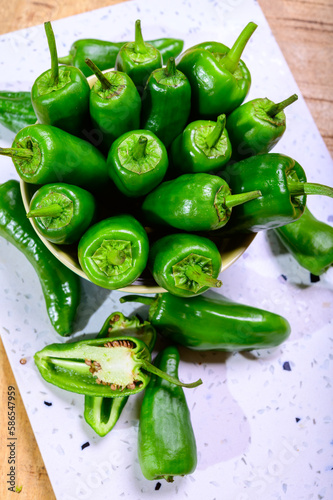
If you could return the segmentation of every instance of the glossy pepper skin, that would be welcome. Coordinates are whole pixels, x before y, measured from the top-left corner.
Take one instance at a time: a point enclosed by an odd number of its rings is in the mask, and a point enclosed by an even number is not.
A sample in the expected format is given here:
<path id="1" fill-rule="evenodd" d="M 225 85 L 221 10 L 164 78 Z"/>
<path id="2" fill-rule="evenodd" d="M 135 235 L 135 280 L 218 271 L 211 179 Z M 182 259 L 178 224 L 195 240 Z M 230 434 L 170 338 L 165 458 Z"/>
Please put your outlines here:
<path id="1" fill-rule="evenodd" d="M 164 144 L 168 148 L 171 143 L 183 130 L 189 117 L 191 102 L 191 87 L 187 78 L 176 67 L 174 58 L 170 58 L 166 67 L 153 71 L 149 77 L 143 93 L 142 100 L 143 103 L 141 124 L 142 128 L 153 132 Z"/>
<path id="2" fill-rule="evenodd" d="M 249 23 L 242 32 L 231 49 L 223 44 L 216 42 L 205 42 L 197 45 L 185 51 L 177 65 L 178 69 L 186 75 L 190 82 L 192 90 L 192 118 L 214 119 L 221 114 L 228 114 L 243 102 L 249 90 L 251 83 L 251 75 L 244 62 L 240 59 L 246 44 L 256 28 L 257 24 Z"/>
<path id="3" fill-rule="evenodd" d="M 59 335 L 67 336 L 73 333 L 73 326 L 80 300 L 80 278 L 61 263 L 52 255 L 39 238 L 26 217 L 26 213 L 23 204 L 20 191 L 19 183 L 13 179 L 0 185 L 0 235 L 21 251 L 33 266 L 39 278 L 42 288 L 48 315 L 53 327 Z"/>
<path id="4" fill-rule="evenodd" d="M 80 69 L 86 77 L 92 75 L 93 71 L 86 65 L 85 60 L 89 58 L 102 70 L 110 69 L 114 67 L 118 53 L 122 46 L 128 42 L 114 42 L 104 41 L 97 39 L 81 39 L 74 42 L 71 47 L 69 55 L 59 58 L 59 63 L 74 66 Z M 177 57 L 182 51 L 184 43 L 182 39 L 166 38 L 151 40 L 147 42 L 158 50 L 162 56 L 165 64 L 170 57 Z"/>
<path id="5" fill-rule="evenodd" d="M 24 127 L 36 122 L 37 118 L 31 103 L 31 92 L 14 92 L 0 91 L 0 123 L 13 132 L 17 133 Z"/>
<path id="6" fill-rule="evenodd" d="M 285 247 L 301 266 L 306 269 L 312 274 L 316 276 L 320 276 L 333 265 L 333 227 L 315 218 L 311 211 L 306 207 L 301 217 L 296 221 L 278 228 L 274 230 L 278 237 Z"/>
<path id="7" fill-rule="evenodd" d="M 174 172 L 178 174 L 193 173 L 203 173 L 216 172 L 229 162 L 231 157 L 232 151 L 228 133 L 225 127 L 226 119 L 225 115 L 220 115 L 215 122 L 207 120 L 199 120 L 189 123 L 183 132 L 173 141 L 171 148 L 171 154 L 172 164 Z"/>
<path id="8" fill-rule="evenodd" d="M 147 235 L 141 224 L 133 217 L 129 215 L 119 215 L 101 221 L 91 226 L 79 241 L 78 250 L 79 263 L 89 279 L 94 283 L 104 288 L 111 289 L 118 289 L 131 284 L 137 279 L 145 268 L 147 263 L 149 248 L 149 244 Z"/>
<path id="9" fill-rule="evenodd" d="M 131 198 L 143 196 L 153 190 L 157 185 L 161 183 L 166 173 L 168 166 L 168 157 L 166 149 L 161 140 L 152 132 L 145 130 L 133 130 L 124 134 L 114 141 L 109 152 L 107 160 L 107 165 L 110 177 L 113 181 L 121 193 Z"/>
<path id="10" fill-rule="evenodd" d="M 148 224 L 154 226 L 168 226 L 187 231 L 204 231 L 215 230 L 224 226 L 229 220 L 233 205 L 243 203 L 261 195 L 259 190 L 244 194 L 240 197 L 232 195 L 227 183 L 219 177 L 205 173 L 185 174 L 173 180 L 164 182 L 153 191 L 147 195 L 142 205 L 143 216 Z"/>
<path id="11" fill-rule="evenodd" d="M 100 131 L 100 141 L 99 148 L 107 155 L 113 142 L 120 136 L 128 131 L 140 128 L 141 98 L 134 84 L 130 78 L 126 73 L 111 71 L 107 73 L 102 73 L 100 69 L 89 59 L 85 61 L 93 69 L 97 79 L 90 92 L 90 113 L 93 125 L 96 129 Z"/>
<path id="12" fill-rule="evenodd" d="M 286 340 L 290 333 L 290 326 L 287 320 L 279 315 L 260 309 L 234 302 L 216 293 L 211 292 L 188 299 L 177 297 L 169 293 L 157 294 L 155 298 L 131 295 L 120 298 L 120 302 L 141 302 L 149 305 L 149 321 L 165 338 L 194 350 L 218 350 L 230 352 L 237 351 L 258 349 L 262 348 L 267 349 L 279 345 Z"/>
<path id="13" fill-rule="evenodd" d="M 172 482 L 174 476 L 183 476 L 191 473 L 195 470 L 197 462 L 197 454 L 196 443 L 191 421 L 190 413 L 187 405 L 183 389 L 153 375 L 144 395 L 140 415 L 138 437 L 138 455 L 140 467 L 145 478 L 149 480 L 164 479 L 168 482 Z M 159 353 L 154 363 L 158 368 L 173 376 L 178 378 L 179 354 L 177 348 L 173 346 L 169 346 Z"/>
<path id="14" fill-rule="evenodd" d="M 51 60 L 52 68 L 46 71 L 39 76 L 34 83 L 32 88 L 31 95 L 32 104 L 39 123 L 55 126 L 76 136 L 82 136 L 85 129 L 89 128 L 89 99 L 90 89 L 86 78 L 81 71 L 74 67 L 58 67 L 58 61 L 55 40 L 51 24 L 48 22 L 45 27 L 51 54 Z"/>
<path id="15" fill-rule="evenodd" d="M 118 420 L 123 409 L 128 399 L 128 396 L 115 398 L 98 397 L 90 396 L 85 396 L 84 411 L 84 417 L 86 421 L 95 431 L 98 435 L 102 437 L 112 430 Z M 156 338 L 156 330 L 146 321 L 142 322 L 138 317 L 134 316 L 130 318 L 125 317 L 121 312 L 113 312 L 106 320 L 102 328 L 96 338 L 102 338 L 113 339 L 120 336 L 128 336 L 141 339 L 146 345 L 151 353 L 155 344 Z"/>
<path id="16" fill-rule="evenodd" d="M 21 179 L 30 184 L 42 185 L 47 183 L 62 182 L 73 184 L 93 191 L 105 186 L 109 181 L 105 156 L 91 144 L 60 129 L 49 125 L 36 124 L 24 128 L 16 135 L 11 148 L 0 148 L 0 155 L 11 156 L 17 172 Z"/>
<path id="17" fill-rule="evenodd" d="M 67 244 L 71 244 L 79 240 L 84 233 L 93 222 L 95 218 L 97 209 L 94 197 L 87 191 L 77 186 L 62 183 L 46 184 L 35 192 L 30 203 L 30 209 L 26 216 L 33 219 L 38 232 L 49 241 L 60 245 Z"/>
<path id="18" fill-rule="evenodd" d="M 243 104 L 234 110 L 227 118 L 227 127 L 232 147 L 232 159 L 238 161 L 248 157 L 269 152 L 276 145 L 283 135 L 286 129 L 286 117 L 284 111 L 285 108 L 297 100 L 298 96 L 294 94 L 284 101 L 276 103 L 266 98 L 261 98 L 255 99 Z"/>
<path id="19" fill-rule="evenodd" d="M 201 236 L 190 234 L 175 234 L 168 235 L 158 240 L 152 245 L 149 255 L 148 265 L 156 282 L 162 287 L 172 294 L 182 297 L 191 297 L 202 293 L 211 287 L 220 287 L 223 283 L 217 279 L 221 269 L 222 263 L 221 256 L 215 244 L 207 238 Z"/>

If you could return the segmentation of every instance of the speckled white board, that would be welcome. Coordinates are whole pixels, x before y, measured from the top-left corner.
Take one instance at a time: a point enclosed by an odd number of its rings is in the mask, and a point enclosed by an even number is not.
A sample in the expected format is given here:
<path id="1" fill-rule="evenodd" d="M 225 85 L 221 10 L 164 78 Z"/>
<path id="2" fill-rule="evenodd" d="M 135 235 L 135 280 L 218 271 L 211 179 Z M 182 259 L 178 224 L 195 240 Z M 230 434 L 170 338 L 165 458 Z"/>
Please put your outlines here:
<path id="1" fill-rule="evenodd" d="M 173 484 L 149 482 L 142 476 L 137 459 L 137 433 L 141 394 L 131 397 L 115 429 L 103 439 L 96 436 L 83 419 L 83 396 L 65 392 L 42 381 L 33 362 L 33 354 L 51 342 L 63 341 L 52 329 L 46 313 L 40 285 L 32 267 L 19 252 L 4 240 L 0 239 L 0 283 L 1 335 L 58 500 L 77 500 L 129 498 L 135 500 L 159 498 L 235 500 L 281 499 L 290 500 L 330 499 L 332 494 L 333 441 L 332 426 L 332 309 L 333 268 L 312 284 L 308 272 L 301 268 L 283 249 L 273 234 L 261 233 L 238 262 L 223 273 L 223 294 L 232 299 L 283 314 L 293 326 L 290 338 L 280 348 L 248 354 L 197 353 L 181 348 L 180 378 L 187 381 L 202 377 L 204 385 L 186 392 L 198 446 L 198 468 L 191 476 L 176 479 Z M 231 45 L 247 22 L 254 21 L 259 25 L 243 56 L 251 69 L 253 84 L 248 99 L 266 96 L 277 102 L 296 92 L 301 98 L 287 110 L 288 131 L 275 150 L 295 158 L 306 169 L 308 180 L 333 185 L 332 161 L 257 3 L 252 0 L 199 1 L 147 1 L 130 2 L 54 22 L 59 55 L 65 55 L 74 39 L 91 37 L 118 40 L 132 39 L 134 19 L 141 18 L 145 38 L 178 37 L 185 39 L 185 48 L 202 41 L 215 39 Z M 0 37 L 0 89 L 27 90 L 40 73 L 49 67 L 49 57 L 43 27 L 39 26 Z M 109 314 L 117 309 L 131 315 L 136 306 L 119 304 L 120 293 L 103 290 L 83 281 L 83 296 L 76 336 L 97 332 Z M 308 204 L 313 213 L 324 221 L 333 222 L 333 199 L 312 196 Z M 18 178 L 10 159 L 1 158 L 0 183 L 12 178 Z M 0 126 L 0 146 L 10 147 L 14 135 Z M 28 360 L 24 366 L 18 362 L 23 356 Z"/>

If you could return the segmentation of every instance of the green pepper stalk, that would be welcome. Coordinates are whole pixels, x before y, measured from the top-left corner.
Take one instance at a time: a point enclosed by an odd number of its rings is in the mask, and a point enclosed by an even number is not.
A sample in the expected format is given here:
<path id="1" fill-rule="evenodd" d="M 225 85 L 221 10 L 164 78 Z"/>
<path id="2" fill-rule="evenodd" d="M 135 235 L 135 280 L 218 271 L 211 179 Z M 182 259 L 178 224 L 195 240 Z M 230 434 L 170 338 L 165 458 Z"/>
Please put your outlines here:
<path id="1" fill-rule="evenodd" d="M 46 184 L 35 192 L 30 203 L 30 209 L 26 216 L 33 219 L 38 232 L 49 241 L 58 244 L 71 244 L 79 240 L 93 222 L 96 216 L 96 203 L 94 197 L 87 191 L 77 186 L 62 183 Z"/>
<path id="2" fill-rule="evenodd" d="M 186 76 L 176 69 L 175 59 L 173 57 L 169 59 L 166 67 L 153 71 L 149 77 L 143 93 L 142 102 L 142 128 L 151 131 L 168 147 L 171 143 L 183 130 L 189 117 L 191 102 L 191 86 Z"/>
<path id="3" fill-rule="evenodd" d="M 94 283 L 104 288 L 111 289 L 118 289 L 131 284 L 140 276 L 146 266 L 148 257 L 149 245 L 147 234 L 141 224 L 133 217 L 129 215 L 119 215 L 101 221 L 90 227 L 80 240 L 78 247 L 78 255 L 79 263 L 89 279 Z"/>
<path id="4" fill-rule="evenodd" d="M 243 30 L 231 49 L 223 44 L 216 42 L 206 42 L 196 45 L 184 52 L 177 66 L 179 70 L 185 74 L 190 82 L 192 90 L 192 118 L 216 119 L 217 115 L 229 113 L 239 106 L 244 100 L 249 90 L 251 83 L 251 74 L 241 58 L 243 51 L 249 39 L 258 26 L 251 21 Z"/>
<path id="5" fill-rule="evenodd" d="M 138 437 L 138 458 L 143 475 L 149 480 L 164 479 L 168 482 L 172 482 L 174 476 L 183 476 L 191 473 L 196 469 L 197 457 L 196 443 L 189 411 L 183 389 L 153 375 L 144 395 L 140 415 Z M 159 353 L 154 362 L 155 366 L 174 377 L 178 377 L 179 353 L 176 347 L 170 346 Z"/>
<path id="6" fill-rule="evenodd" d="M 216 293 L 210 292 L 206 294 L 189 298 L 181 298 L 168 293 L 159 294 L 154 297 L 131 295 L 122 297 L 119 302 L 139 302 L 149 305 L 149 322 L 167 339 L 194 350 L 219 350 L 228 352 L 259 349 L 268 349 L 279 345 L 286 340 L 290 333 L 290 326 L 287 320 L 281 316 L 265 310 L 234 302 Z"/>
<path id="7" fill-rule="evenodd" d="M 116 424 L 127 401 L 129 396 L 113 398 L 98 396 L 85 396 L 84 411 L 84 417 L 86 421 L 94 430 L 98 435 L 102 437 L 109 433 Z M 128 336 L 141 339 L 146 345 L 151 353 L 156 340 L 156 331 L 148 321 L 141 322 L 138 317 L 134 316 L 130 318 L 125 317 L 121 312 L 114 312 L 108 317 L 96 338 L 102 338 L 113 339 L 118 336 Z"/>
<path id="8" fill-rule="evenodd" d="M 298 99 L 298 95 L 294 94 L 278 104 L 266 98 L 258 98 L 243 104 L 237 108 L 228 116 L 227 123 L 227 127 L 232 147 L 232 159 L 237 161 L 259 154 L 268 153 L 280 140 L 286 129 L 286 118 L 284 109 Z"/>
<path id="9" fill-rule="evenodd" d="M 191 123 L 184 130 L 173 142 L 171 148 L 171 163 L 177 174 L 183 173 L 214 172 L 219 171 L 230 160 L 232 151 L 228 133 L 225 127 L 227 117 L 223 114 L 218 116 L 216 122 L 205 120 L 198 120 Z"/>
<path id="10" fill-rule="evenodd" d="M 333 227 L 315 218 L 306 206 L 304 212 L 300 218 L 296 221 L 276 229 L 274 231 L 284 246 L 300 265 L 314 275 L 319 276 L 329 269 L 333 264 Z"/>
<path id="11" fill-rule="evenodd" d="M 120 335 L 112 339 L 102 338 L 63 344 L 52 344 L 37 352 L 34 357 L 36 364 L 43 378 L 48 382 L 69 391 L 90 396 L 111 397 L 119 397 L 128 396 L 142 391 L 149 382 L 152 373 L 182 387 L 192 388 L 202 384 L 201 380 L 191 383 L 182 383 L 175 377 L 171 376 L 155 367 L 150 362 L 151 357 L 149 349 L 143 341 L 134 337 Z"/>
<path id="12" fill-rule="evenodd" d="M 126 43 L 121 48 L 116 58 L 115 69 L 128 74 L 136 86 L 141 96 L 148 79 L 151 73 L 155 70 L 162 67 L 163 62 L 161 54 L 153 45 L 144 42 L 141 30 L 141 23 L 138 19 L 135 24 L 135 41 Z"/>
<path id="13" fill-rule="evenodd" d="M 74 42 L 71 47 L 68 55 L 58 59 L 59 63 L 76 67 L 81 70 L 86 77 L 92 75 L 93 71 L 86 65 L 85 60 L 88 58 L 94 61 L 97 66 L 103 71 L 114 67 L 118 53 L 122 46 L 128 42 L 112 42 L 95 39 L 81 39 Z M 171 38 L 162 38 L 148 41 L 146 42 L 153 46 L 159 51 L 163 58 L 164 65 L 170 57 L 176 57 L 181 53 L 184 44 L 183 40 Z"/>
<path id="14" fill-rule="evenodd" d="M 83 136 L 84 131 L 89 127 L 89 99 L 90 89 L 86 77 L 76 67 L 59 67 L 55 39 L 50 21 L 44 24 L 51 56 L 51 69 L 41 74 L 36 80 L 33 85 L 31 93 L 32 104 L 39 123 L 49 125 L 53 125 L 76 136 Z"/>
<path id="15" fill-rule="evenodd" d="M 139 197 L 144 195 L 153 190 L 157 185 L 161 183 L 166 173 L 168 166 L 168 157 L 166 149 L 163 143 L 154 133 L 147 130 L 133 130 L 124 134 L 114 141 L 108 154 L 107 163 L 109 174 L 111 178 L 119 190 L 128 197 Z"/>
<path id="16" fill-rule="evenodd" d="M 0 91 L 0 123 L 14 133 L 18 133 L 23 128 L 36 122 L 37 118 L 32 106 L 31 99 L 31 92 L 14 92 Z"/>
<path id="17" fill-rule="evenodd" d="M 93 125 L 101 134 L 101 142 L 99 146 L 102 151 L 107 155 L 114 140 L 126 132 L 134 129 L 138 129 L 140 125 L 141 99 L 139 94 L 134 84 L 128 75 L 124 73 L 113 71 L 103 73 L 90 59 L 86 59 L 86 63 L 93 71 L 97 78 L 96 82 L 93 86 L 90 93 L 90 113 Z"/>
<path id="18" fill-rule="evenodd" d="M 204 231 L 215 230 L 224 226 L 229 220 L 233 207 L 247 202 L 261 196 L 261 192 L 257 190 L 232 195 L 229 187 L 223 179 L 217 176 L 204 173 L 185 174 L 173 180 L 164 182 L 153 191 L 147 195 L 142 205 L 142 211 L 147 223 L 153 226 L 168 226 L 187 231 Z"/>
<path id="19" fill-rule="evenodd" d="M 57 258 L 53 256 L 40 239 L 27 219 L 20 191 L 19 183 L 14 180 L 10 180 L 0 186 L 0 235 L 20 250 L 33 266 L 40 281 L 49 318 L 53 327 L 59 335 L 67 336 L 73 333 L 73 326 L 80 300 L 80 278 L 61 263 Z"/>
<path id="20" fill-rule="evenodd" d="M 148 265 L 156 282 L 172 294 L 182 297 L 190 297 L 203 293 L 211 287 L 221 287 L 222 283 L 218 278 L 222 264 L 221 256 L 218 249 L 214 243 L 205 237 L 191 234 L 173 234 L 161 238 L 152 245 L 149 255 Z"/>

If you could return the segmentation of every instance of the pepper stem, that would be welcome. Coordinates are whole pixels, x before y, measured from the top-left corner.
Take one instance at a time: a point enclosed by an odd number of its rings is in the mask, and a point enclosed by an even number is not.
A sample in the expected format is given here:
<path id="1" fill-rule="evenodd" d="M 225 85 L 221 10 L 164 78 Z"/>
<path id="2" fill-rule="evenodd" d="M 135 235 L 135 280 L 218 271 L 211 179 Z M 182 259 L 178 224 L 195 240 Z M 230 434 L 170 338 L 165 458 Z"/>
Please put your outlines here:
<path id="1" fill-rule="evenodd" d="M 171 77 L 175 76 L 177 70 L 176 69 L 175 57 L 170 57 L 167 62 L 166 68 L 164 69 L 164 73 L 166 77 Z"/>
<path id="2" fill-rule="evenodd" d="M 222 282 L 219 280 L 203 272 L 201 267 L 198 265 L 194 264 L 187 267 L 185 271 L 186 276 L 192 281 L 194 281 L 200 285 L 203 286 L 215 287 L 219 288 L 222 286 Z"/>
<path id="3" fill-rule="evenodd" d="M 210 149 L 214 147 L 217 143 L 222 135 L 225 128 L 226 120 L 226 115 L 222 114 L 217 117 L 217 121 L 215 126 L 211 133 L 206 137 L 206 142 L 208 146 Z"/>
<path id="4" fill-rule="evenodd" d="M 230 50 L 222 60 L 220 64 L 231 73 L 234 73 L 237 68 L 246 45 L 255 30 L 256 30 L 257 26 L 255 23 L 251 22 L 246 25 L 246 26 L 241 33 Z"/>
<path id="5" fill-rule="evenodd" d="M 52 204 L 46 207 L 42 207 L 34 209 L 28 212 L 26 215 L 28 218 L 33 217 L 55 217 L 60 216 L 63 210 L 63 208 L 58 204 Z"/>
<path id="6" fill-rule="evenodd" d="M 109 264 L 114 266 L 118 266 L 123 264 L 126 258 L 125 252 L 114 249 L 110 249 L 107 253 L 107 260 Z"/>
<path id="7" fill-rule="evenodd" d="M 298 95 L 297 94 L 293 94 L 293 95 L 283 101 L 279 103 L 273 104 L 269 106 L 266 110 L 266 114 L 271 117 L 275 117 L 276 115 L 294 102 L 298 99 Z"/>
<path id="8" fill-rule="evenodd" d="M 333 188 L 328 186 L 315 183 L 307 183 L 288 182 L 288 186 L 289 190 L 291 196 L 306 195 L 321 195 L 331 197 L 333 198 Z"/>
<path id="9" fill-rule="evenodd" d="M 147 137 L 143 136 L 140 136 L 137 143 L 135 145 L 132 149 L 131 153 L 134 160 L 137 161 L 141 158 L 143 158 L 146 154 L 146 148 L 148 141 Z"/>
<path id="10" fill-rule="evenodd" d="M 198 386 L 202 384 L 202 380 L 200 379 L 195 382 L 189 383 L 184 383 L 180 382 L 177 378 L 170 375 L 164 372 L 158 368 L 147 361 L 145 360 L 141 360 L 142 366 L 143 369 L 160 377 L 163 379 L 167 380 L 169 382 L 181 387 L 189 388 L 193 388 Z"/>
<path id="11" fill-rule="evenodd" d="M 68 65 L 72 65 L 73 63 L 73 58 L 72 54 L 67 54 L 69 55 L 58 58 L 58 63 L 61 64 Z"/>
<path id="12" fill-rule="evenodd" d="M 53 30 L 50 21 L 44 23 L 44 26 L 47 39 L 51 58 L 51 86 L 57 85 L 59 80 L 59 71 L 58 58 L 55 38 Z"/>
<path id="13" fill-rule="evenodd" d="M 31 149 L 25 148 L 0 148 L 0 155 L 7 156 L 13 158 L 31 159 L 33 156 L 33 152 Z"/>
<path id="14" fill-rule="evenodd" d="M 112 88 L 112 84 L 110 83 L 106 77 L 102 72 L 96 65 L 95 63 L 88 58 L 87 59 L 86 57 L 85 62 L 96 76 L 97 78 L 100 82 L 104 90 L 109 90 Z"/>
<path id="15" fill-rule="evenodd" d="M 154 297 L 149 297 L 137 295 L 127 295 L 129 296 L 124 296 L 119 299 L 120 303 L 133 302 L 137 302 L 145 304 L 150 306 L 151 305 L 155 302 L 156 298 Z"/>
<path id="16" fill-rule="evenodd" d="M 261 191 L 252 191 L 250 192 L 232 195 L 227 196 L 225 202 L 226 207 L 230 209 L 235 206 L 243 204 L 249 201 L 257 198 L 261 196 L 262 195 Z"/>
<path id="17" fill-rule="evenodd" d="M 144 53 L 147 51 L 144 40 L 143 39 L 141 27 L 141 22 L 140 20 L 136 20 L 135 25 L 135 40 L 134 44 L 136 53 Z"/>

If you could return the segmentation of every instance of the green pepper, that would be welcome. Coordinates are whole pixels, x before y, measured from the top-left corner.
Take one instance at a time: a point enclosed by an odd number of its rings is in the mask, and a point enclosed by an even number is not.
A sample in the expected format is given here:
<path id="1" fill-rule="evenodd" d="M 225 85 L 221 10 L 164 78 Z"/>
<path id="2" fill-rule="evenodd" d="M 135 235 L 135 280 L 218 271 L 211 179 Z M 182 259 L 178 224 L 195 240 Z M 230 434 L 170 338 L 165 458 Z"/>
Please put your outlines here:
<path id="1" fill-rule="evenodd" d="M 254 23 L 250 22 L 242 31 L 231 49 L 219 42 L 205 42 L 194 46 L 185 51 L 177 65 L 178 69 L 186 75 L 190 82 L 192 90 L 192 116 L 215 120 L 218 115 L 231 112 L 243 102 L 249 90 L 251 83 L 251 75 L 244 62 L 240 59 L 246 44 L 257 27 Z"/>
<path id="2" fill-rule="evenodd" d="M 117 55 L 121 47 L 128 42 L 114 42 L 104 41 L 97 39 L 81 39 L 74 42 L 71 47 L 69 55 L 63 57 L 58 59 L 59 63 L 74 66 L 80 69 L 86 77 L 93 74 L 93 71 L 86 65 L 85 60 L 88 58 L 94 61 L 97 66 L 102 70 L 110 69 L 114 67 Z M 146 42 L 152 45 L 159 51 L 163 58 L 164 65 L 170 57 L 176 57 L 181 53 L 184 44 L 183 40 L 171 38 L 161 38 Z"/>
<path id="3" fill-rule="evenodd" d="M 83 132 L 89 127 L 89 102 L 90 88 L 86 78 L 79 69 L 72 67 L 59 67 L 55 39 L 53 31 L 50 22 L 44 24 L 49 46 L 51 57 L 51 69 L 46 71 L 39 76 L 34 83 L 32 88 L 31 95 L 32 104 L 39 123 L 44 124 L 53 125 L 74 135 L 83 136 Z"/>
<path id="4" fill-rule="evenodd" d="M 215 172 L 221 169 L 230 160 L 232 151 L 228 133 L 225 127 L 226 118 L 223 114 L 218 117 L 216 122 L 204 120 L 198 120 L 191 123 L 184 130 L 173 142 L 171 148 L 171 163 L 176 174 L 183 173 Z"/>
<path id="5" fill-rule="evenodd" d="M 284 109 L 298 99 L 298 95 L 294 94 L 287 99 L 277 104 L 266 98 L 261 98 L 255 99 L 243 104 L 234 110 L 227 118 L 227 127 L 232 147 L 232 160 L 240 160 L 258 154 L 268 153 L 280 140 L 286 129 L 286 118 Z"/>
<path id="6" fill-rule="evenodd" d="M 195 174 L 185 174 L 173 180 L 164 182 L 153 191 L 147 195 L 142 205 L 142 211 L 147 223 L 153 226 L 169 226 L 188 231 L 202 231 L 215 230 L 224 226 L 228 221 L 232 211 L 232 207 L 256 198 L 261 195 L 259 189 L 239 195 L 232 195 L 227 183 L 219 177 L 205 173 L 197 173 Z"/>
<path id="7" fill-rule="evenodd" d="M 195 437 L 191 423 L 191 419 L 183 389 L 153 375 L 144 395 L 140 415 L 138 435 L 138 455 L 140 467 L 145 478 L 149 480 L 164 479 L 168 482 L 173 482 L 173 477 L 190 474 L 195 470 L 197 463 L 197 453 Z M 178 377 L 179 353 L 176 347 L 170 346 L 159 353 L 154 362 L 155 366 L 174 377 Z"/>
<path id="8" fill-rule="evenodd" d="M 306 206 L 304 212 L 300 218 L 296 221 L 278 228 L 274 230 L 282 243 L 299 264 L 306 269 L 313 275 L 318 276 L 324 273 L 327 269 L 333 265 L 333 227 L 315 218 Z"/>
<path id="9" fill-rule="evenodd" d="M 152 246 L 149 253 L 148 265 L 156 282 L 172 294 L 182 297 L 191 297 L 202 293 L 211 287 L 221 287 L 222 282 L 217 279 L 221 269 L 222 263 L 221 256 L 215 244 L 207 238 L 192 234 L 174 234 L 163 237 L 156 241 Z"/>
<path id="10" fill-rule="evenodd" d="M 174 384 L 189 388 L 195 387 L 201 384 L 201 380 L 192 383 L 186 384 L 160 370 L 150 363 L 151 357 L 149 349 L 142 340 L 134 337 L 118 335 L 111 340 L 107 338 L 102 338 L 62 344 L 51 344 L 35 354 L 35 362 L 43 378 L 48 382 L 68 391 L 91 396 L 108 397 L 123 397 L 138 393 L 144 389 L 150 380 L 150 374 L 155 374 Z"/>
<path id="11" fill-rule="evenodd" d="M 89 190 L 95 190 L 106 185 L 109 181 L 106 160 L 100 151 L 91 144 L 60 129 L 49 125 L 36 124 L 24 128 L 15 137 L 12 148 L 0 148 L 0 155 L 10 156 L 21 179 L 30 184 L 35 184 L 39 185 L 56 182 L 63 182 L 73 184 Z"/>
<path id="12" fill-rule="evenodd" d="M 141 99 L 139 94 L 133 82 L 127 74 L 115 71 L 110 71 L 106 73 L 102 73 L 100 69 L 91 60 L 87 59 L 86 62 L 89 67 L 93 69 L 97 79 L 91 90 L 90 97 L 90 113 L 93 125 L 101 133 L 101 138 L 99 146 L 102 151 L 107 155 L 114 140 L 126 132 L 134 129 L 138 129 L 140 125 Z"/>
<path id="13" fill-rule="evenodd" d="M 21 196 L 19 184 L 16 180 L 10 180 L 0 186 L 0 235 L 21 251 L 33 266 L 39 278 L 44 296 L 48 315 L 53 326 L 57 333 L 63 336 L 67 336 L 73 333 L 73 325 L 80 300 L 80 278 L 61 263 L 50 252 L 42 242 L 27 219 Z"/>
<path id="14" fill-rule="evenodd" d="M 149 321 L 162 335 L 172 341 L 194 350 L 218 350 L 230 352 L 237 351 L 258 349 L 262 348 L 266 349 L 277 346 L 286 340 L 290 333 L 290 326 L 287 320 L 281 316 L 268 311 L 237 303 L 230 300 L 216 293 L 210 292 L 207 294 L 187 299 L 178 297 L 168 293 L 159 294 L 154 297 L 131 295 L 122 297 L 119 302 L 139 302 L 149 305 Z"/>
<path id="15" fill-rule="evenodd" d="M 161 68 L 153 71 L 149 77 L 143 93 L 142 102 L 142 128 L 151 131 L 168 147 L 171 143 L 183 130 L 189 117 L 191 102 L 191 87 L 187 78 L 176 67 L 174 58 L 169 58 L 166 68 Z"/>
<path id="16" fill-rule="evenodd" d="M 151 73 L 156 69 L 161 68 L 163 63 L 161 53 L 152 45 L 144 42 L 141 30 L 141 23 L 138 19 L 135 24 L 135 41 L 126 43 L 122 46 L 117 56 L 115 64 L 115 69 L 119 71 L 127 73 L 133 81 L 141 95 L 148 79 Z"/>
<path id="17" fill-rule="evenodd" d="M 131 284 L 137 279 L 145 268 L 147 263 L 149 244 L 147 234 L 139 222 L 133 217 L 129 215 L 119 215 L 100 221 L 89 228 L 79 241 L 78 250 L 78 254 L 79 262 L 83 270 L 92 282 L 104 288 L 113 289 L 118 289 Z"/>
<path id="18" fill-rule="evenodd" d="M 261 230 L 276 228 L 297 220 L 304 211 L 306 200 L 306 195 L 315 194 L 333 197 L 333 188 L 317 184 L 307 183 L 305 172 L 298 162 L 287 156 L 275 153 L 269 153 L 251 157 L 234 164 L 227 168 L 222 175 L 227 178 L 232 192 L 241 194 L 251 190 L 260 190 L 262 195 L 246 204 L 235 207 L 228 226 L 222 231 L 224 235 L 242 232 L 257 232 Z"/>
<path id="19" fill-rule="evenodd" d="M 34 218 L 34 222 L 37 229 L 40 234 L 49 241 L 58 244 L 70 244 L 79 240 L 83 234 L 94 221 L 96 214 L 96 203 L 94 197 L 87 191 L 77 186 L 61 183 L 44 185 L 34 193 L 30 203 L 30 208 L 27 217 Z"/>
<path id="20" fill-rule="evenodd" d="M 36 122 L 37 118 L 31 103 L 31 92 L 16 92 L 0 91 L 0 123 L 13 132 L 17 133 L 24 127 Z"/>

